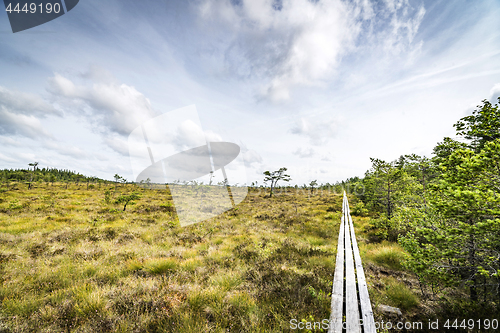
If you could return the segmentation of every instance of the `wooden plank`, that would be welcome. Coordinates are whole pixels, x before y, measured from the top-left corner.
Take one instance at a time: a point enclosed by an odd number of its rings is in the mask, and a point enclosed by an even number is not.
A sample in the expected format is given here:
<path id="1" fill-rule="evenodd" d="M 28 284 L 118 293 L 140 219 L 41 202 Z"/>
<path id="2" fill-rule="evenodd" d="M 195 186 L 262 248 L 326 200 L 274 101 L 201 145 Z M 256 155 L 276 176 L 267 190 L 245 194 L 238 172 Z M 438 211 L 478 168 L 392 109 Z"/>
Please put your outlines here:
<path id="1" fill-rule="evenodd" d="M 329 333 L 342 333 L 343 305 L 343 296 L 344 274 L 344 222 L 344 216 L 342 216 L 338 239 L 338 244 L 336 260 L 336 264 L 333 284 L 332 291 L 331 312 L 329 324 Z"/>
<path id="2" fill-rule="evenodd" d="M 361 309 L 361 317 L 363 325 L 363 329 L 364 333 L 376 333 L 374 318 L 368 291 L 367 289 L 367 285 L 363 267 L 362 264 L 356 239 L 352 219 L 349 213 L 349 223 L 351 230 L 351 234 L 354 256 L 357 276 L 358 284 L 359 298 Z"/>
<path id="3" fill-rule="evenodd" d="M 361 333 L 360 318 L 358 304 L 358 299 L 356 287 L 356 278 L 355 274 L 353 256 L 349 222 L 347 217 L 349 212 L 348 204 L 346 196 L 344 192 L 345 208 L 345 234 L 344 238 L 345 242 L 344 246 L 345 248 L 346 292 L 346 332 L 353 333 Z"/>
<path id="4" fill-rule="evenodd" d="M 341 223 L 339 232 L 336 265 L 332 290 L 332 300 L 329 333 L 341 333 L 344 325 L 346 332 L 363 333 L 376 333 L 375 325 L 364 273 L 357 243 L 355 236 L 354 228 L 346 193 L 344 191 L 342 209 Z M 344 314 L 343 307 L 344 301 L 346 310 Z M 341 322 L 345 314 L 345 323 Z M 358 303 L 362 309 L 360 314 Z M 363 321 L 360 326 L 360 319 Z M 343 289 L 345 284 L 345 293 Z M 345 300 L 342 298 L 345 294 Z"/>

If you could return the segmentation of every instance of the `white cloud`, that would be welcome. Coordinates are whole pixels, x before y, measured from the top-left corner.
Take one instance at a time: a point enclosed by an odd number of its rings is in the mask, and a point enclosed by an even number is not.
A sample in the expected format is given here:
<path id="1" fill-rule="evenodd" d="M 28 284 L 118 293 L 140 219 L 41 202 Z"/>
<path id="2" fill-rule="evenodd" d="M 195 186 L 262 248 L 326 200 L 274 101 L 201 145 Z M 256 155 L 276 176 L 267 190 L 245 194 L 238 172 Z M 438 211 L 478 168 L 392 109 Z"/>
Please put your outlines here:
<path id="1" fill-rule="evenodd" d="M 50 104 L 37 95 L 16 91 L 12 91 L 0 86 L 0 107 L 6 110 L 10 113 L 17 114 L 21 114 L 30 116 L 45 117 L 49 115 L 63 116 L 61 112 L 57 110 Z"/>
<path id="2" fill-rule="evenodd" d="M 91 80 L 92 82 L 96 82 L 110 84 L 118 84 L 118 81 L 110 71 L 103 68 L 99 66 L 94 65 L 90 65 L 89 69 L 83 73 L 81 75 L 82 78 Z"/>
<path id="3" fill-rule="evenodd" d="M 10 137 L 0 137 L 0 142 L 2 146 L 8 146 L 17 147 L 21 147 L 22 145 L 22 143 Z"/>
<path id="4" fill-rule="evenodd" d="M 500 83 L 498 83 L 494 85 L 490 91 L 490 96 L 489 101 L 494 104 L 496 104 L 498 103 L 498 99 L 500 96 Z"/>
<path id="5" fill-rule="evenodd" d="M 300 148 L 300 147 L 293 151 L 293 154 L 298 156 L 301 158 L 309 158 L 314 156 L 315 154 L 315 153 L 314 149 L 310 148 Z"/>
<path id="6" fill-rule="evenodd" d="M 172 142 L 177 150 L 181 151 L 195 147 L 199 146 L 203 142 L 222 142 L 223 140 L 221 136 L 215 132 L 209 130 L 205 131 L 197 124 L 193 121 L 189 120 L 186 120 L 179 125 L 176 129 Z"/>
<path id="7" fill-rule="evenodd" d="M 208 130 L 206 131 L 204 131 L 204 135 L 205 135 L 207 143 L 208 142 L 219 142 L 223 141 L 222 137 L 218 134 L 212 131 Z"/>
<path id="8" fill-rule="evenodd" d="M 248 150 L 244 152 L 242 152 L 243 156 L 243 159 L 246 167 L 252 167 L 253 164 L 261 164 L 263 161 L 262 157 L 254 150 Z"/>
<path id="9" fill-rule="evenodd" d="M 88 153 L 81 149 L 81 148 L 71 145 L 59 142 L 51 141 L 47 141 L 44 146 L 49 149 L 56 152 L 61 155 L 68 156 L 78 159 L 88 159 L 89 157 Z"/>
<path id="10" fill-rule="evenodd" d="M 199 15 L 207 24 L 214 25 L 214 21 L 219 20 L 218 24 L 225 24 L 224 29 L 230 28 L 231 34 L 226 34 L 227 42 L 224 46 L 218 39 L 215 47 L 206 47 L 212 58 L 223 59 L 227 72 L 246 77 L 256 76 L 266 78 L 266 84 L 260 88 L 260 94 L 274 101 L 289 99 L 291 89 L 296 86 L 320 86 L 332 79 L 343 57 L 358 48 L 359 39 L 363 35 L 363 43 L 377 43 L 389 53 L 399 54 L 408 49 L 412 51 L 411 45 L 425 13 L 423 6 L 414 9 L 407 0 L 387 1 L 382 4 L 366 0 L 349 2 L 338 0 L 311 1 L 307 0 L 289 0 L 278 3 L 274 0 L 242 0 L 237 4 L 228 0 L 202 0 L 198 8 Z M 214 52 L 214 49 L 223 48 L 221 53 Z"/>
<path id="11" fill-rule="evenodd" d="M 80 91 L 78 90 L 73 82 L 57 73 L 55 73 L 54 77 L 50 78 L 48 82 L 49 84 L 48 91 L 55 94 L 67 97 L 76 98 L 82 97 L 79 95 Z"/>
<path id="12" fill-rule="evenodd" d="M 0 160 L 4 161 L 5 162 L 18 162 L 18 160 L 0 153 Z"/>
<path id="13" fill-rule="evenodd" d="M 39 119 L 33 116 L 29 116 L 22 114 L 18 114 L 10 112 L 4 107 L 0 105 L 0 135 L 19 135 L 27 137 L 34 139 L 38 139 L 42 137 L 46 138 L 51 137 L 51 134 L 46 131 L 41 123 Z"/>
<path id="14" fill-rule="evenodd" d="M 48 91 L 60 98 L 67 99 L 77 102 L 83 102 L 87 106 L 86 110 L 90 113 L 89 115 L 90 121 L 98 125 L 103 131 L 109 131 L 123 135 L 127 135 L 139 125 L 145 121 L 159 114 L 152 107 L 150 101 L 134 87 L 124 84 L 120 84 L 110 79 L 106 72 L 100 76 L 97 72 L 100 70 L 94 68 L 87 77 L 92 80 L 98 80 L 103 77 L 108 77 L 106 81 L 93 81 L 91 87 L 75 84 L 70 80 L 57 73 L 53 77 L 49 79 Z"/>
<path id="15" fill-rule="evenodd" d="M 403 52 L 411 45 L 426 11 L 424 7 L 412 8 L 408 0 L 385 0 L 386 8 L 385 14 L 389 19 L 389 29 L 381 35 L 384 39 L 384 50 L 391 53 L 398 54 Z M 421 44 L 417 42 L 416 49 L 420 48 Z"/>
<path id="16" fill-rule="evenodd" d="M 173 139 L 173 143 L 179 151 L 199 146 L 199 143 L 207 141 L 206 140 L 205 134 L 200 126 L 199 126 L 194 122 L 190 120 L 186 120 L 177 127 L 175 135 Z"/>
<path id="17" fill-rule="evenodd" d="M 305 118 L 300 118 L 294 125 L 290 130 L 290 133 L 304 136 L 310 138 L 310 143 L 317 146 L 326 144 L 330 138 L 334 138 L 338 131 L 339 121 L 335 120 L 325 120 L 321 121 L 317 119 L 313 121 L 309 120 Z"/>
<path id="18" fill-rule="evenodd" d="M 43 137 L 52 137 L 44 128 L 39 119 L 49 116 L 62 116 L 61 112 L 57 110 L 50 104 L 40 97 L 36 95 L 23 92 L 9 90 L 0 86 L 0 135 L 18 135 L 36 139 Z"/>
<path id="19" fill-rule="evenodd" d="M 104 136 L 103 140 L 105 144 L 115 151 L 124 156 L 129 156 L 129 149 L 128 142 L 120 137 L 116 135 L 109 135 L 105 137 Z"/>
<path id="20" fill-rule="evenodd" d="M 48 81 L 47 89 L 53 96 L 58 104 L 64 109 L 83 117 L 102 137 L 103 142 L 114 151 L 124 156 L 128 156 L 128 144 L 123 138 L 145 121 L 159 115 L 152 107 L 150 100 L 141 93 L 134 87 L 119 82 L 108 70 L 92 65 L 89 70 L 72 80 L 56 73 Z M 82 152 L 73 149 L 61 147 L 53 148 L 63 154 L 76 156 Z M 77 80 L 84 81 L 80 84 L 76 84 Z"/>

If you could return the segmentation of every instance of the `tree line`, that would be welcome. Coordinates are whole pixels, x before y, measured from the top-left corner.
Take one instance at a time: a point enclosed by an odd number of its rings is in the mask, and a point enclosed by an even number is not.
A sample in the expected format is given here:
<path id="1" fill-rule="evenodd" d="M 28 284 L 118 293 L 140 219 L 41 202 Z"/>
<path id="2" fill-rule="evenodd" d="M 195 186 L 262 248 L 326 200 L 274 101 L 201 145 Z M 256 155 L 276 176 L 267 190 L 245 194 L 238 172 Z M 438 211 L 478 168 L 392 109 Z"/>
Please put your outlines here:
<path id="1" fill-rule="evenodd" d="M 496 105 L 484 100 L 471 115 L 461 118 L 455 125 L 457 140 L 447 137 L 435 145 L 431 158 L 414 154 L 404 155 L 393 161 L 371 158 L 372 166 L 360 181 L 365 190 L 357 195 L 367 209 L 373 213 L 370 229 L 373 238 L 380 240 L 386 239 L 399 242 L 409 255 L 405 264 L 415 275 L 420 283 L 423 296 L 428 292 L 437 294 L 449 287 L 467 291 L 469 301 L 473 304 L 488 305 L 500 304 L 500 96 Z"/>
<path id="2" fill-rule="evenodd" d="M 104 180 L 94 176 L 86 176 L 71 170 L 51 168 L 38 168 L 38 162 L 29 163 L 29 169 L 6 169 L 0 170 L 0 180 L 8 189 L 11 182 L 26 183 L 29 189 L 31 189 L 33 183 L 38 183 L 42 182 L 49 183 L 53 183 L 57 182 L 62 183 L 76 183 L 74 184 L 82 183 L 86 183 L 88 188 L 89 185 L 105 183 L 110 183 L 110 181 Z"/>

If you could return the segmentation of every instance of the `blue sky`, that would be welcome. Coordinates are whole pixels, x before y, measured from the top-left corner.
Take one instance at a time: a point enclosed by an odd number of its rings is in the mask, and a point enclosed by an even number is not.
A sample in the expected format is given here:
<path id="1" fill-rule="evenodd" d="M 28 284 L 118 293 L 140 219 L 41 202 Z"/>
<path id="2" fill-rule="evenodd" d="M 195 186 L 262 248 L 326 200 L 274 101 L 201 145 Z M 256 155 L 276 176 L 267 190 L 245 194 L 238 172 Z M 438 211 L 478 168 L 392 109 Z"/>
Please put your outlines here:
<path id="1" fill-rule="evenodd" d="M 294 183 L 302 184 L 315 179 L 324 183 L 362 175 L 370 166 L 370 157 L 392 160 L 403 154 L 413 153 L 430 156 L 433 147 L 446 136 L 454 136 L 453 124 L 485 99 L 493 99 L 500 94 L 500 2 L 492 0 L 478 1 L 404 1 L 276 0 L 106 1 L 82 0 L 72 11 L 55 20 L 29 30 L 12 34 L 6 13 L 0 13 L 0 168 L 26 168 L 29 162 L 38 161 L 40 166 L 62 168 L 111 179 L 116 172 L 131 180 L 133 176 L 127 146 L 127 135 L 143 122 L 158 115 L 194 104 L 207 138 L 239 143 L 246 165 L 248 182 L 263 180 L 262 171 L 287 167 Z"/>

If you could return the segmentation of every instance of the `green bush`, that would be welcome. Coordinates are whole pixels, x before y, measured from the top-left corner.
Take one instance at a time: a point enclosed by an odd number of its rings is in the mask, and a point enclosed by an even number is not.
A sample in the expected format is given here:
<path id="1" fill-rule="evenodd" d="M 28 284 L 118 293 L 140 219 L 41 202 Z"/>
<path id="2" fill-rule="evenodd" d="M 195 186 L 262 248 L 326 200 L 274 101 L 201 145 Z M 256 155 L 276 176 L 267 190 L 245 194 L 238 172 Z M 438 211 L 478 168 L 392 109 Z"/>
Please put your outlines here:
<path id="1" fill-rule="evenodd" d="M 351 211 L 351 215 L 356 216 L 361 216 L 361 217 L 369 215 L 368 214 L 368 210 L 365 206 L 363 202 L 360 201 L 353 207 Z"/>
<path id="2" fill-rule="evenodd" d="M 394 219 L 389 219 L 383 214 L 378 218 L 370 220 L 369 225 L 365 229 L 368 233 L 372 241 L 381 242 L 379 241 L 387 240 L 392 242 L 396 242 L 400 233 L 399 229 L 396 226 Z"/>

